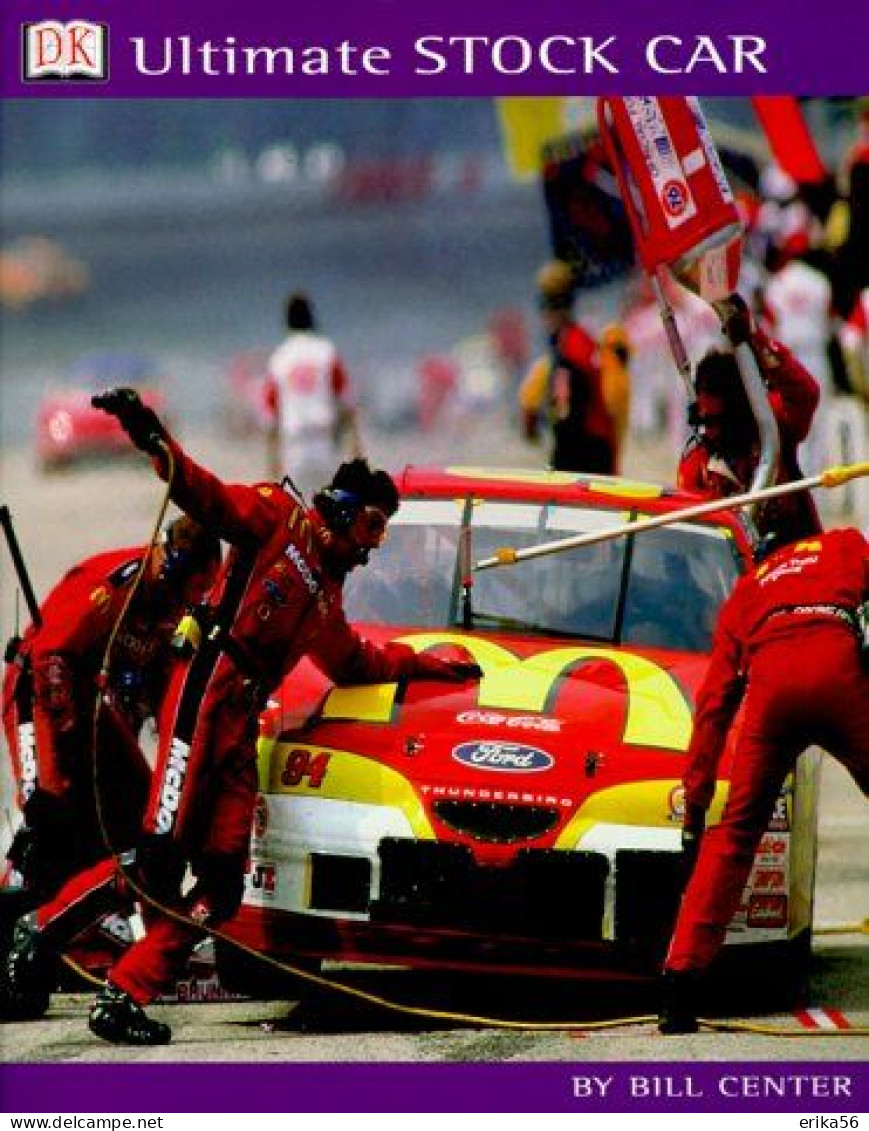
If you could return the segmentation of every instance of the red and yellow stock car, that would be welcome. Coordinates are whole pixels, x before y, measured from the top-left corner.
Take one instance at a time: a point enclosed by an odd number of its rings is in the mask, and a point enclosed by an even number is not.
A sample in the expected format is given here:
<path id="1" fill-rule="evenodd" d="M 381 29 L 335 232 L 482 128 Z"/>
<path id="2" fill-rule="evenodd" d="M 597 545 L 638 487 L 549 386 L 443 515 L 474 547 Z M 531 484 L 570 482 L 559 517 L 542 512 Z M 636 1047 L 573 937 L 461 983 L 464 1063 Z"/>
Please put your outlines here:
<path id="1" fill-rule="evenodd" d="M 682 776 L 695 696 L 707 665 L 717 610 L 751 556 L 751 530 L 729 512 L 473 574 L 473 587 L 463 585 L 468 550 L 475 561 L 504 546 L 523 547 L 682 508 L 696 499 L 659 486 L 572 474 L 454 467 L 445 470 L 407 469 L 399 479 L 403 500 L 386 542 L 368 568 L 353 575 L 347 589 L 347 614 L 370 637 L 474 658 L 485 672 L 479 684 L 416 683 L 334 688 L 309 663 L 294 672 L 264 714 L 259 750 L 261 791 L 253 829 L 245 902 L 229 932 L 272 956 L 315 967 L 326 962 L 579 977 L 644 977 L 655 971 L 668 937 L 678 897 Z M 728 936 L 727 953 L 808 954 L 813 900 L 818 757 L 808 752 L 783 791 Z M 232 947 L 219 948 L 227 982 L 243 986 L 243 964 Z M 727 792 L 727 754 L 711 815 L 716 820 Z"/>

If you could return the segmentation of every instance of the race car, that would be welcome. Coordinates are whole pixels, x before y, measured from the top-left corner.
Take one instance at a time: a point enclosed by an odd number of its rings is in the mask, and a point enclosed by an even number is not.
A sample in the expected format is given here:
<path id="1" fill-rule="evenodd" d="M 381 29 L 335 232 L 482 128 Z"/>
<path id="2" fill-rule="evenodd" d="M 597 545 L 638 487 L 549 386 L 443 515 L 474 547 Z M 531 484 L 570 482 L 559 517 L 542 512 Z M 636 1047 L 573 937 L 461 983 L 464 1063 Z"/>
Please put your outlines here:
<path id="1" fill-rule="evenodd" d="M 0 250 L 0 306 L 14 312 L 23 311 L 35 305 L 67 302 L 80 298 L 90 287 L 90 271 L 84 263 L 72 257 L 59 245 L 46 237 L 30 236 L 16 240 Z"/>
<path id="2" fill-rule="evenodd" d="M 166 410 L 165 395 L 160 387 L 165 378 L 153 360 L 145 356 L 129 352 L 96 351 L 81 355 L 71 366 L 63 381 L 44 394 L 37 411 L 35 440 L 37 465 L 42 471 L 51 472 L 87 457 L 129 455 L 133 450 L 116 419 L 92 407 L 91 396 L 109 387 L 128 386 L 136 388 L 144 402 L 165 418 Z"/>
<path id="3" fill-rule="evenodd" d="M 682 508 L 697 498 L 660 486 L 572 473 L 408 468 L 398 479 L 403 502 L 374 561 L 348 580 L 345 608 L 364 636 L 476 661 L 484 672 L 479 684 L 412 683 L 334 687 L 307 661 L 287 678 L 260 721 L 259 786 L 243 909 L 226 930 L 248 946 L 307 970 L 337 963 L 474 972 L 646 979 L 657 970 L 671 930 L 680 890 L 681 785 L 695 696 L 707 666 L 717 610 L 751 557 L 752 526 L 729 512 L 480 572 L 468 567 L 503 547 L 521 548 Z M 721 961 L 761 955 L 802 968 L 808 953 L 812 915 L 819 755 L 809 751 L 787 782 L 763 840 Z M 248 956 L 224 942 L 217 949 L 223 983 L 241 989 L 256 984 L 256 966 Z M 709 818 L 718 820 L 727 788 L 728 752 Z"/>

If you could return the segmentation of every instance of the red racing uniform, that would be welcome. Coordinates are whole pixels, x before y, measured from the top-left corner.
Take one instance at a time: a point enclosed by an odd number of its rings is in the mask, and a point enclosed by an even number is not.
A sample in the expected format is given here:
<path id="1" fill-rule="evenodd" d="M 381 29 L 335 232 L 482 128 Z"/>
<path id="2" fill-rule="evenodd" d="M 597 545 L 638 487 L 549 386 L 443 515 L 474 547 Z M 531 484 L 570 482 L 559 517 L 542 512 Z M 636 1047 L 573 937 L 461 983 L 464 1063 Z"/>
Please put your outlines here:
<path id="1" fill-rule="evenodd" d="M 753 336 L 756 355 L 767 389 L 771 409 L 779 428 L 780 454 L 777 484 L 792 482 L 802 477 L 797 457 L 798 446 L 807 437 L 820 397 L 819 384 L 788 349 L 757 330 Z M 758 441 L 748 442 L 749 436 L 737 437 L 727 453 L 712 451 L 701 433 L 695 433 L 688 440 L 677 470 L 677 485 L 682 489 L 713 498 L 726 497 L 748 491 L 758 465 L 760 450 Z M 785 540 L 793 540 L 821 531 L 821 525 L 817 510 L 809 492 L 796 492 L 782 498 L 768 501 L 758 511 L 757 524 L 761 534 L 780 529 Z M 746 425 L 756 437 L 756 425 L 752 419 Z"/>
<path id="2" fill-rule="evenodd" d="M 744 698 L 744 717 L 733 757 L 728 797 L 720 823 L 704 833 L 696 866 L 684 895 L 664 968 L 673 971 L 703 971 L 718 953 L 750 872 L 754 855 L 784 780 L 800 753 L 813 742 L 823 747 L 849 771 L 864 794 L 869 796 L 869 673 L 861 652 L 857 610 L 869 597 L 869 545 L 856 529 L 832 530 L 780 549 L 740 580 L 720 612 L 710 666 L 699 694 L 685 780 L 685 828 L 699 828 L 713 795 L 717 770 L 730 724 Z"/>
<path id="3" fill-rule="evenodd" d="M 277 484 L 227 485 L 189 458 L 173 440 L 168 441 L 175 463 L 171 493 L 176 504 L 232 545 L 204 618 L 214 622 L 194 656 L 175 667 L 161 719 L 160 744 L 144 828 L 161 850 L 174 843 L 191 863 L 198 882 L 184 904 L 197 922 L 215 924 L 232 916 L 240 906 L 257 784 L 256 744 L 258 717 L 267 697 L 306 654 L 336 683 L 377 682 L 444 673 L 447 664 L 397 643 L 379 647 L 361 637 L 347 623 L 341 604 L 342 577 L 328 572 L 322 554 L 332 536 L 316 511 L 307 511 Z M 157 911 L 149 913 L 147 934 L 114 966 L 109 979 L 141 1005 L 153 999 L 171 980 L 202 931 Z M 164 478 L 169 472 L 159 455 L 154 462 Z"/>
<path id="4" fill-rule="evenodd" d="M 599 350 L 596 342 L 578 323 L 571 322 L 555 334 L 552 345 L 552 367 L 549 381 L 550 411 L 554 442 L 551 464 L 555 470 L 613 474 L 615 470 L 616 450 L 615 426 L 604 397 Z"/>
<path id="5" fill-rule="evenodd" d="M 100 674 L 109 640 L 147 549 L 131 548 L 102 553 L 77 565 L 54 588 L 41 607 L 42 625 L 29 627 L 8 666 L 3 682 L 3 721 L 19 803 L 36 836 L 62 841 L 50 848 L 51 883 L 45 874 L 38 885 L 43 891 L 54 888 L 62 878 L 105 854 L 105 840 L 128 847 L 137 832 L 148 793 L 151 772 L 137 742 L 145 718 L 156 716 L 168 673 L 168 643 L 184 605 L 156 597 L 149 583 L 143 580 L 114 640 L 108 678 L 109 703 L 101 712 L 98 740 L 97 785 L 107 803 L 99 820 L 94 801 L 93 725 Z"/>

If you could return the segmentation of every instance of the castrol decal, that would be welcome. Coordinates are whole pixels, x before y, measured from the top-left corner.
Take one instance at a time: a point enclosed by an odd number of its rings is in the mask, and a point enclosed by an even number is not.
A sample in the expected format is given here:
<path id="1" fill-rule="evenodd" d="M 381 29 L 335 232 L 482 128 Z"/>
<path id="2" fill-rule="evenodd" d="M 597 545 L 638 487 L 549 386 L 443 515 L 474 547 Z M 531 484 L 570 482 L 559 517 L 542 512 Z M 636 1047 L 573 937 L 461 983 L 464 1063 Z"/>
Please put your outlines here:
<path id="1" fill-rule="evenodd" d="M 697 214 L 696 205 L 657 99 L 650 97 L 628 97 L 623 100 L 628 114 L 668 227 L 675 229 Z"/>

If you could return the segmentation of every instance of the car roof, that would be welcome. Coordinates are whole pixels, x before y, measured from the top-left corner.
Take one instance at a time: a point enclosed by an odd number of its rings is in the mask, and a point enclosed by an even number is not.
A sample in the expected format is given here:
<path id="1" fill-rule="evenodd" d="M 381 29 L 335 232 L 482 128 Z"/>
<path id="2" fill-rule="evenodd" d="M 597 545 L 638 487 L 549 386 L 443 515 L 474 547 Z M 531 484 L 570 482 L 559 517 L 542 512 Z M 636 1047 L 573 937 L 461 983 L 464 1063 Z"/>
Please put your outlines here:
<path id="1" fill-rule="evenodd" d="M 448 497 L 454 494 L 477 494 L 483 497 L 527 501 L 544 501 L 576 505 L 581 504 L 627 509 L 641 509 L 652 514 L 675 511 L 707 500 L 701 496 L 666 485 L 623 477 L 534 469 L 518 469 L 478 466 L 453 465 L 444 467 L 408 466 L 395 478 L 402 496 Z M 742 527 L 733 511 L 715 511 L 711 521 L 718 525 Z"/>

